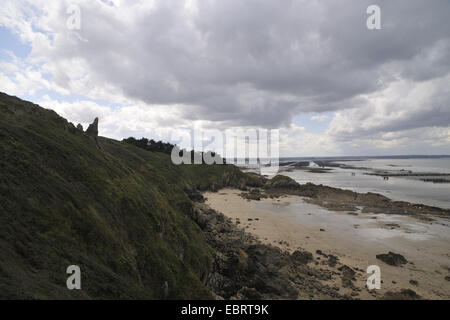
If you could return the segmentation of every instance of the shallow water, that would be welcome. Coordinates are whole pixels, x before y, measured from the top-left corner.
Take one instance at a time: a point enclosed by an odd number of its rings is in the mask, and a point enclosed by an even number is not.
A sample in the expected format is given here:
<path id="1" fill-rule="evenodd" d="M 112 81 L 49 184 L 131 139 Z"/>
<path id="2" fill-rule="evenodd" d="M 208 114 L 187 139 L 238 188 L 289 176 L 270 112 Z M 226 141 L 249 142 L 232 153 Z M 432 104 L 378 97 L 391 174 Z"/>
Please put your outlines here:
<path id="1" fill-rule="evenodd" d="M 371 265 L 379 266 L 382 273 L 383 284 L 381 294 L 388 291 L 398 291 L 402 288 L 410 288 L 426 299 L 449 299 L 450 289 L 445 278 L 450 269 L 450 254 L 448 249 L 450 241 L 450 220 L 440 217 L 433 217 L 434 221 L 423 221 L 413 217 L 402 215 L 363 213 L 360 206 L 356 212 L 334 212 L 320 206 L 306 202 L 307 198 L 288 196 L 272 199 L 262 199 L 258 201 L 251 201 L 241 198 L 240 191 L 228 189 L 218 193 L 205 193 L 206 203 L 214 209 L 222 212 L 228 217 L 237 221 L 236 225 L 253 234 L 263 242 L 291 252 L 300 249 L 313 253 L 320 250 L 328 255 L 332 254 L 339 258 L 339 262 L 361 272 Z M 402 255 L 410 262 L 400 267 L 391 266 L 380 261 L 376 256 L 391 251 Z M 355 287 L 365 288 L 367 278 L 363 272 L 356 275 Z M 320 269 L 328 263 L 316 255 L 316 263 Z M 362 289 L 361 299 L 374 298 Z M 330 285 L 340 284 L 340 278 L 330 279 Z M 411 286 L 410 279 L 418 281 L 420 286 Z"/>
<path id="2" fill-rule="evenodd" d="M 257 202 L 252 205 L 256 209 L 276 213 L 284 213 L 288 214 L 299 224 L 313 227 L 314 226 L 322 228 L 329 232 L 337 233 L 355 241 L 363 241 L 371 243 L 401 237 L 410 241 L 439 240 L 450 241 L 450 226 L 448 221 L 438 219 L 432 223 L 419 221 L 410 217 L 397 215 L 377 214 L 375 221 L 372 214 L 368 214 L 358 213 L 358 215 L 353 215 L 345 213 L 338 213 L 326 209 L 316 205 L 301 201 L 297 201 L 285 206 L 283 203 Z M 400 227 L 390 228 L 392 224 L 398 224 Z"/>
<path id="3" fill-rule="evenodd" d="M 350 190 L 361 193 L 372 192 L 384 195 L 394 200 L 406 201 L 444 208 L 450 208 L 450 183 L 438 183 L 426 182 L 410 177 L 391 177 L 387 182 L 380 176 L 368 175 L 364 173 L 372 173 L 376 170 L 405 170 L 417 173 L 427 172 L 428 173 L 450 173 L 450 159 L 377 159 L 361 161 L 340 161 L 340 163 L 358 167 L 365 167 L 369 169 L 357 170 L 353 169 L 333 168 L 329 171 L 325 173 L 314 173 L 303 170 L 295 170 L 291 172 L 283 172 L 282 174 L 290 177 L 302 184 L 309 182 Z M 355 172 L 355 176 L 351 175 Z"/>
<path id="4" fill-rule="evenodd" d="M 374 170 L 402 170 L 411 171 L 415 173 L 420 173 L 424 172 L 433 173 L 443 173 L 450 174 L 450 158 L 439 158 L 437 159 L 371 159 L 359 161 L 339 161 L 335 162 L 353 166 L 364 167 L 370 168 Z"/>

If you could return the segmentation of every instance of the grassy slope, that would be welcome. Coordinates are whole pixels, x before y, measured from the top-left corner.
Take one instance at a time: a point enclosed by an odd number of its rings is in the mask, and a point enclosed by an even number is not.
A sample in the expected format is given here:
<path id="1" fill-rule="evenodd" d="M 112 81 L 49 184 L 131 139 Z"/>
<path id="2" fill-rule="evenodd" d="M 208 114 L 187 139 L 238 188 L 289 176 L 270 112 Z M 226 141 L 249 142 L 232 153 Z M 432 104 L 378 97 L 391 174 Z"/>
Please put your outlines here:
<path id="1" fill-rule="evenodd" d="M 187 217 L 192 204 L 183 189 L 189 186 L 205 188 L 241 183 L 246 177 L 233 166 L 174 166 L 167 155 L 145 151 L 124 143 L 100 137 L 101 150 L 97 149 L 95 142 L 55 113 L 19 99 L 0 93 L 0 298 L 212 298 L 201 282 L 210 267 L 212 253 L 198 227 Z M 65 283 L 68 276 L 64 271 L 71 264 L 80 265 L 82 274 L 82 290 L 67 291 Z M 165 282 L 169 284 L 168 296 L 164 293 Z"/>

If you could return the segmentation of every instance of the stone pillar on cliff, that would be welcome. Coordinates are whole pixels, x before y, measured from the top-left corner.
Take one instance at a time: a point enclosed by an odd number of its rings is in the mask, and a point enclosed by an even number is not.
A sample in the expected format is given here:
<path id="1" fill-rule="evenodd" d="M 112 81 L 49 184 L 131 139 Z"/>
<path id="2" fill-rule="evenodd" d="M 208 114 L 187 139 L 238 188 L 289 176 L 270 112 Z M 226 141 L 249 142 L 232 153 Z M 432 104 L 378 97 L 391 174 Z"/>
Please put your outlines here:
<path id="1" fill-rule="evenodd" d="M 85 133 L 89 136 L 93 138 L 95 142 L 97 147 L 100 149 L 100 146 L 98 140 L 98 125 L 99 119 L 97 118 L 95 118 L 94 122 L 91 124 L 89 126 Z"/>
<path id="2" fill-rule="evenodd" d="M 86 131 L 86 134 L 93 137 L 97 137 L 98 135 L 98 123 L 99 119 L 97 118 L 95 118 L 94 122 L 91 124 L 89 126 Z"/>

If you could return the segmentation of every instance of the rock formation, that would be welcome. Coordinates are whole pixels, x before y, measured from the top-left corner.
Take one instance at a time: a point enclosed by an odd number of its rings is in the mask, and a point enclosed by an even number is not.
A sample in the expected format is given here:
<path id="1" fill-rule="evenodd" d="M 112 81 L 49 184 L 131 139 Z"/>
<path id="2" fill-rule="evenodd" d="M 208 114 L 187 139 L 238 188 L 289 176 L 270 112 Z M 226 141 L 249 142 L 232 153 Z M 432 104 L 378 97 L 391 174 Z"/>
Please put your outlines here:
<path id="1" fill-rule="evenodd" d="M 386 263 L 387 264 L 394 266 L 400 266 L 404 264 L 408 263 L 408 261 L 402 255 L 391 252 L 387 253 L 389 254 L 382 254 L 376 255 L 376 258 Z"/>
<path id="2" fill-rule="evenodd" d="M 96 116 L 93 123 L 89 125 L 89 126 L 85 133 L 89 136 L 93 138 L 95 142 L 98 149 L 101 149 L 98 140 L 98 124 L 99 120 Z"/>
<path id="3" fill-rule="evenodd" d="M 88 129 L 86 130 L 86 134 L 93 137 L 97 137 L 98 135 L 98 123 L 99 119 L 97 118 L 95 118 L 93 123 L 89 125 Z"/>

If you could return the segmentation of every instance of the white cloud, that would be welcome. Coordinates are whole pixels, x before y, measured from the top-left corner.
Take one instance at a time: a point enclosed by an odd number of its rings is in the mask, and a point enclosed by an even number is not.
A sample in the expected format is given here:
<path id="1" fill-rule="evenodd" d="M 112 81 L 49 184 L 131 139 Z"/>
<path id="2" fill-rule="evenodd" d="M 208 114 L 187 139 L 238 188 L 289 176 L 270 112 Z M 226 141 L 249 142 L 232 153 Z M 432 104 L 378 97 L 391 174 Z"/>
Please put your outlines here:
<path id="1" fill-rule="evenodd" d="M 328 133 L 342 139 L 347 139 L 360 138 L 369 135 L 386 132 L 394 132 L 407 130 L 416 128 L 435 127 L 448 127 L 450 123 L 450 75 L 443 77 L 421 82 L 414 82 L 410 80 L 399 80 L 392 83 L 383 90 L 365 96 L 367 103 L 361 107 L 350 110 L 346 110 L 337 112 L 330 125 Z"/>
<path id="2" fill-rule="evenodd" d="M 26 1 L 4 0 L 0 9 L 0 24 L 19 35 L 22 41 L 31 47 L 31 54 L 23 61 L 12 55 L 9 61 L 0 61 L 0 83 L 3 91 L 17 95 L 32 95 L 38 91 L 55 92 L 64 97 L 56 101 L 47 97 L 40 99 L 44 105 L 54 108 L 64 116 L 76 122 L 89 123 L 94 116 L 102 118 L 101 133 L 117 138 L 133 135 L 154 135 L 176 126 L 185 127 L 201 123 L 209 127 L 256 126 L 282 129 L 282 149 L 285 154 L 298 155 L 394 152 L 447 152 L 449 147 L 448 132 L 450 120 L 450 78 L 448 2 L 439 0 L 428 3 L 419 0 L 401 1 L 381 1 L 384 25 L 382 31 L 369 32 L 365 27 L 366 9 L 370 1 L 319 2 L 302 0 L 288 1 L 283 5 L 275 1 L 237 0 L 198 1 L 194 0 L 112 1 Z M 294 116 L 303 112 L 336 112 L 325 134 L 310 134 L 303 128 L 290 125 Z M 67 6 L 76 2 L 81 8 L 81 31 L 66 28 Z M 328 115 L 317 115 L 310 117 L 311 122 L 326 122 Z M 87 98 L 71 103 L 62 100 L 75 94 Z"/>

